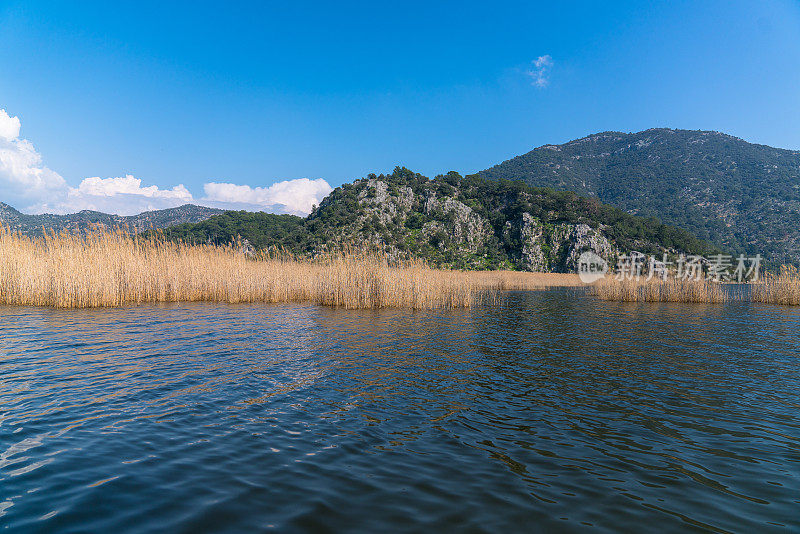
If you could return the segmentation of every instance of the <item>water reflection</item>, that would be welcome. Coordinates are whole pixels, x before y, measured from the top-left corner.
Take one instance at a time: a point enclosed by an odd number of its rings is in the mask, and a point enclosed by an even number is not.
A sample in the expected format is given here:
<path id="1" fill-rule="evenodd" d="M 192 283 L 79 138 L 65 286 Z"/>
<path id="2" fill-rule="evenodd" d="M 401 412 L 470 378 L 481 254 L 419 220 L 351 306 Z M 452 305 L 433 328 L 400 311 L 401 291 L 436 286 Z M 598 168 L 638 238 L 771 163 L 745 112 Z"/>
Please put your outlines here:
<path id="1" fill-rule="evenodd" d="M 662 530 L 684 530 L 690 526 L 723 532 L 800 526 L 795 513 L 800 502 L 800 370 L 797 362 L 800 315 L 796 310 L 740 303 L 724 306 L 600 302 L 569 289 L 534 293 L 509 293 L 504 307 L 439 312 L 339 310 L 309 306 L 168 304 L 81 311 L 3 308 L 0 316 L 0 526 L 42 529 L 148 530 L 208 528 L 363 529 L 580 529 L 591 526 L 618 531 L 639 531 L 643 521 L 657 521 Z"/>

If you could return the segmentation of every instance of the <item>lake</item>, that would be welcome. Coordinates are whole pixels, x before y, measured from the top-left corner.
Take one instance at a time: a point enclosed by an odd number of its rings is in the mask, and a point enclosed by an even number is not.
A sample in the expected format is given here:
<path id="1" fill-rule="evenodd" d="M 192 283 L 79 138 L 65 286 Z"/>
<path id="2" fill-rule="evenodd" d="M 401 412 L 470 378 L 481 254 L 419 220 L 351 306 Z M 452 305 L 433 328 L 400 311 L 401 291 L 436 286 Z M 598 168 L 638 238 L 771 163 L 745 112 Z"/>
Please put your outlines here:
<path id="1" fill-rule="evenodd" d="M 711 305 L 601 302 L 576 290 L 506 293 L 504 306 L 445 311 L 345 310 L 308 305 L 238 305 L 186 303 L 83 310 L 0 307 L 0 527 L 14 531 L 190 532 L 205 531 L 467 531 L 663 531 L 768 532 L 800 529 L 800 309 L 749 304 Z"/>

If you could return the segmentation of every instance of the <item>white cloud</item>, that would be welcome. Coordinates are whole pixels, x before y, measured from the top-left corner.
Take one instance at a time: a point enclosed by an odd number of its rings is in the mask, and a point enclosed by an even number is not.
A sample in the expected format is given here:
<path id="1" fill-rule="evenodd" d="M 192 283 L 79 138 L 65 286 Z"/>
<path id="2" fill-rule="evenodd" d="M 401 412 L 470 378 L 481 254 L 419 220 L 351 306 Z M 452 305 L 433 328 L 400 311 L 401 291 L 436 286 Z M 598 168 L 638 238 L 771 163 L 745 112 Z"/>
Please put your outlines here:
<path id="1" fill-rule="evenodd" d="M 66 188 L 66 183 L 60 175 L 43 165 L 42 157 L 36 150 L 31 142 L 19 137 L 21 125 L 19 118 L 9 116 L 5 109 L 0 109 L 0 191 L 5 192 L 3 201 L 26 202 Z"/>
<path id="2" fill-rule="evenodd" d="M 87 178 L 82 181 L 77 189 L 70 189 L 77 195 L 85 195 L 107 197 L 123 194 L 134 195 L 139 195 L 150 198 L 161 198 L 185 200 L 192 200 L 192 196 L 182 183 L 169 190 L 163 190 L 155 186 L 141 187 L 141 180 L 129 175 L 121 177 L 102 179 L 98 177 Z"/>
<path id="3" fill-rule="evenodd" d="M 332 191 L 332 187 L 323 179 L 312 180 L 305 178 L 297 179 L 278 182 L 268 187 L 253 187 L 228 183 L 209 182 L 204 185 L 204 190 L 206 197 L 202 200 L 211 205 L 233 207 L 240 209 L 254 209 L 301 215 L 309 214 L 313 205 L 318 205 L 322 199 Z"/>
<path id="4" fill-rule="evenodd" d="M 554 64 L 551 55 L 544 55 L 539 57 L 531 63 L 531 68 L 525 72 L 532 80 L 532 85 L 542 88 L 546 87 L 549 83 L 549 73 Z"/>
<path id="5" fill-rule="evenodd" d="M 29 141 L 19 137 L 21 126 L 19 118 L 9 116 L 5 109 L 0 109 L 0 201 L 8 203 L 28 213 L 71 213 L 83 210 L 92 210 L 123 215 L 131 215 L 151 210 L 168 208 L 190 203 L 200 204 L 229 209 L 245 209 L 305 215 L 333 189 L 324 179 L 311 180 L 306 178 L 282 181 L 267 187 L 254 187 L 229 183 L 210 182 L 204 185 L 205 198 L 196 200 L 182 183 L 166 190 L 154 185 L 142 186 L 142 180 L 131 175 L 108 178 L 92 177 L 83 179 L 77 187 L 72 187 L 57 173 L 44 166 L 41 156 Z"/>
<path id="6" fill-rule="evenodd" d="M 11 140 L 19 137 L 21 125 L 20 121 L 18 117 L 10 117 L 7 113 L 5 109 L 0 109 L 0 138 L 7 140 Z"/>
<path id="7" fill-rule="evenodd" d="M 129 175 L 123 177 L 107 178 L 92 177 L 84 179 L 77 188 L 68 188 L 66 195 L 48 203 L 43 203 L 33 207 L 34 211 L 48 211 L 58 213 L 68 213 L 83 210 L 91 210 L 122 215 L 131 215 L 152 210 L 174 207 L 193 202 L 193 196 L 182 183 L 170 189 L 161 189 L 154 185 L 145 187 L 141 187 L 141 180 Z"/>

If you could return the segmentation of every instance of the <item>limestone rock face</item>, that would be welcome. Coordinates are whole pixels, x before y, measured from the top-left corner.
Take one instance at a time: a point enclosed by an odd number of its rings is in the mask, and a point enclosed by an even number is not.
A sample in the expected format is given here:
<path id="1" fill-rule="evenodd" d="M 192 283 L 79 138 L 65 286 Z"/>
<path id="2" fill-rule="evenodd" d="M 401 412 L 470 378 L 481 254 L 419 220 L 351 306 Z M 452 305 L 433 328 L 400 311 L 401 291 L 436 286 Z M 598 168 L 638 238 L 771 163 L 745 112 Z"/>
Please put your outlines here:
<path id="1" fill-rule="evenodd" d="M 617 255 L 617 250 L 609 240 L 597 230 L 593 229 L 585 224 L 578 224 L 576 225 L 565 225 L 563 232 L 564 238 L 561 242 L 561 247 L 564 252 L 559 267 L 564 272 L 576 272 L 578 259 L 583 252 L 590 251 L 596 254 L 604 259 L 608 262 L 613 263 Z"/>
<path id="2" fill-rule="evenodd" d="M 473 209 L 459 201 L 449 197 L 439 198 L 434 194 L 430 194 L 424 201 L 424 213 L 435 220 L 426 224 L 424 228 L 427 234 L 441 230 L 447 233 L 451 240 L 457 244 L 461 250 L 473 253 L 486 242 L 491 233 L 491 226 L 486 219 L 475 213 Z"/>
<path id="3" fill-rule="evenodd" d="M 519 245 L 519 259 L 520 267 L 529 271 L 537 271 L 576 272 L 578 259 L 583 252 L 589 251 L 593 252 L 607 261 L 613 263 L 618 251 L 611 241 L 599 230 L 592 228 L 586 224 L 567 224 L 546 225 L 526 212 L 518 220 L 505 222 L 504 235 L 507 241 L 518 239 Z"/>
<path id="4" fill-rule="evenodd" d="M 338 190 L 321 203 L 321 209 L 328 210 L 324 231 L 325 240 L 316 244 L 319 249 L 333 249 L 340 245 L 377 251 L 391 261 L 403 261 L 419 257 L 435 266 L 464 269 L 515 269 L 546 272 L 576 272 L 579 255 L 590 250 L 614 266 L 618 256 L 632 246 L 657 251 L 664 249 L 652 243 L 627 239 L 621 247 L 597 218 L 596 206 L 578 198 L 566 198 L 545 192 L 509 187 L 488 197 L 475 196 L 475 185 L 454 173 L 432 181 L 403 169 L 390 176 L 370 176 Z"/>
<path id="5" fill-rule="evenodd" d="M 408 187 L 399 187 L 395 195 L 390 192 L 389 184 L 385 181 L 376 179 L 370 179 L 366 181 L 366 186 L 358 195 L 359 200 L 369 213 L 377 215 L 382 223 L 386 224 L 399 214 L 402 215 L 408 212 L 412 205 L 414 197 L 412 190 Z"/>
<path id="6" fill-rule="evenodd" d="M 544 225 L 537 219 L 527 213 L 523 213 L 519 221 L 516 222 L 516 227 L 511 221 L 507 222 L 504 231 L 506 239 L 511 238 L 515 233 L 518 237 L 521 246 L 520 251 L 520 260 L 521 266 L 524 270 L 533 271 L 547 271 L 550 263 L 544 249 L 546 245 L 545 230 Z"/>

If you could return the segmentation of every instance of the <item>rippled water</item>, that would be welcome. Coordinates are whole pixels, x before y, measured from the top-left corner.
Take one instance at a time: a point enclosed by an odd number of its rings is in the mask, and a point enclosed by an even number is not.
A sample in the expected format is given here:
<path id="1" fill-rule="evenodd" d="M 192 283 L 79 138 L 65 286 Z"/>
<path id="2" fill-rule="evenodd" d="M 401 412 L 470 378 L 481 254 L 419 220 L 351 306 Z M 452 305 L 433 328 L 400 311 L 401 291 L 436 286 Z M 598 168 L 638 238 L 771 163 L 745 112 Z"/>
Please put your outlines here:
<path id="1" fill-rule="evenodd" d="M 568 290 L 508 294 L 507 306 L 447 312 L 347 311 L 311 306 L 180 304 L 73 311 L 0 307 L 0 527 L 18 531 L 91 531 L 306 530 L 423 531 L 435 529 L 481 531 L 613 530 L 622 531 L 703 529 L 744 532 L 800 529 L 800 313 L 794 309 L 743 304 L 724 306 L 604 303 Z"/>

